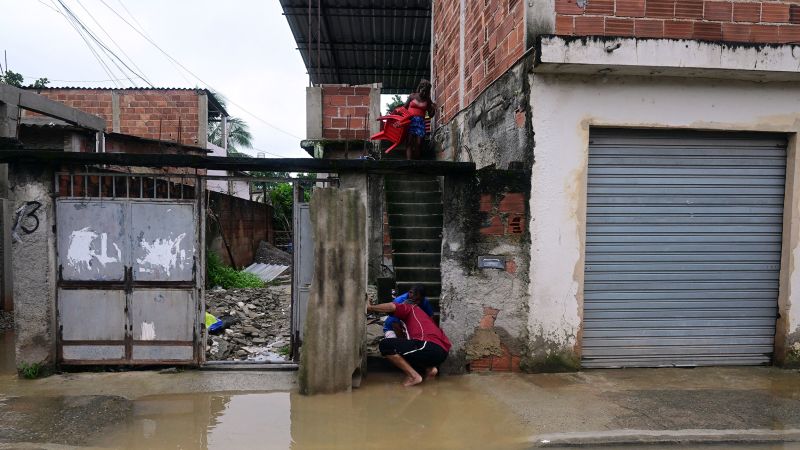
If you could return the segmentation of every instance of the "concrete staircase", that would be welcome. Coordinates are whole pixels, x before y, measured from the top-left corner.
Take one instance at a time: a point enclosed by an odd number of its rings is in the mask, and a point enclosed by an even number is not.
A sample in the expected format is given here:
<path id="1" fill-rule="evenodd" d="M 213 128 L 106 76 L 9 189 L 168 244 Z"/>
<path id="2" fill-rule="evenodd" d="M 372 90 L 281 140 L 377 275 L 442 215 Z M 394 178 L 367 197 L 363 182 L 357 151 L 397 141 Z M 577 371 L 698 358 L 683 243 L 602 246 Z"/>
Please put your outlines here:
<path id="1" fill-rule="evenodd" d="M 388 215 L 397 289 L 398 294 L 405 292 L 414 284 L 424 284 L 426 291 L 426 296 L 432 304 L 437 314 L 441 289 L 441 274 L 440 269 L 443 215 L 442 197 L 439 182 L 435 176 L 386 176 L 385 183 Z"/>

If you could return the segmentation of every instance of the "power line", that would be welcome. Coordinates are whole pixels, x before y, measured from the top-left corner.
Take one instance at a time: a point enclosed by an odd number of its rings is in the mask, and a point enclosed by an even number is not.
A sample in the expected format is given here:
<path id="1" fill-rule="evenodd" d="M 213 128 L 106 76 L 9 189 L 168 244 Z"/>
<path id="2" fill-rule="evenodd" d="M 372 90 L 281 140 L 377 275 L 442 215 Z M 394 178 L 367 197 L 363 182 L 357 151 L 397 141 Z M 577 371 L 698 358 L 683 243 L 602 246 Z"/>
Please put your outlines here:
<path id="1" fill-rule="evenodd" d="M 144 77 L 144 71 L 136 65 L 136 63 L 113 38 L 105 29 L 102 25 L 91 13 L 82 3 L 80 0 L 75 0 L 81 7 L 97 25 L 100 29 L 110 40 L 117 48 L 131 63 L 140 73 L 142 73 L 141 79 L 145 81 L 147 84 L 152 85 L 148 79 Z"/>
<path id="2" fill-rule="evenodd" d="M 141 32 L 123 17 L 104 0 L 100 0 L 105 6 L 130 27 L 168 58 L 196 79 L 205 85 L 211 90 L 220 93 L 222 92 L 215 88 L 195 74 L 170 55 L 151 39 Z M 229 99 L 229 102 L 257 120 L 277 131 L 299 140 L 303 139 L 265 120 L 246 109 L 240 105 Z"/>

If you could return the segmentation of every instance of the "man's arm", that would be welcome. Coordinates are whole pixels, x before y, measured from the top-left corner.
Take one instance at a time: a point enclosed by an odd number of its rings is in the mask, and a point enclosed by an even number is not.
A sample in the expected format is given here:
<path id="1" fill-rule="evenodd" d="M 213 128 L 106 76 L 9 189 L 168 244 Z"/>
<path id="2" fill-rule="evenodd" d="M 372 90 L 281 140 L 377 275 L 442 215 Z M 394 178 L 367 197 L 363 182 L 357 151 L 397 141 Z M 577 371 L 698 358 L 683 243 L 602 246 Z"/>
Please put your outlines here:
<path id="1" fill-rule="evenodd" d="M 384 303 L 375 305 L 367 305 L 367 313 L 371 312 L 383 314 L 393 314 L 396 310 L 396 305 L 393 301 L 388 303 Z"/>

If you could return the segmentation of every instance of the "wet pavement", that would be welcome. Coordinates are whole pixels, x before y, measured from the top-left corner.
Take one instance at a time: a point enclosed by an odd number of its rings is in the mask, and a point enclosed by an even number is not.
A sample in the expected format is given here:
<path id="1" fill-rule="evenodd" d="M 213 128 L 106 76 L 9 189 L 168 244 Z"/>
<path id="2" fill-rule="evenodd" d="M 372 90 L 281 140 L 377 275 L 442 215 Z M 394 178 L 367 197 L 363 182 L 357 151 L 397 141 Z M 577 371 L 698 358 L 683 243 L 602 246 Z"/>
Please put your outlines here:
<path id="1" fill-rule="evenodd" d="M 781 449 L 800 448 L 800 374 L 796 371 L 762 368 L 596 370 L 569 374 L 476 374 L 446 377 L 411 388 L 400 387 L 400 373 L 371 373 L 362 387 L 351 393 L 306 397 L 297 394 L 296 372 L 187 371 L 175 373 L 144 372 L 63 374 L 33 381 L 16 379 L 5 346 L 0 356 L 0 448 L 42 448 L 85 447 L 138 449 L 151 448 L 433 448 L 524 448 L 565 445 L 612 445 L 655 443 L 694 443 L 694 448 L 736 448 Z M 704 441 L 718 444 L 698 447 Z M 676 448 L 660 445 L 648 449 Z"/>

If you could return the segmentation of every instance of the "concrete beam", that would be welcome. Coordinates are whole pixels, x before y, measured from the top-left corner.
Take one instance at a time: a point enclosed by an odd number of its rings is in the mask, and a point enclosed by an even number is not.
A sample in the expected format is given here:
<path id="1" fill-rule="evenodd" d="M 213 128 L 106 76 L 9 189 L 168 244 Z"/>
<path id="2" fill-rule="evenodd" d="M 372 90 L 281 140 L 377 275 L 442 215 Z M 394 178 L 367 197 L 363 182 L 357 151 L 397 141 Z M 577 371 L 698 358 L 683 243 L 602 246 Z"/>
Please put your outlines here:
<path id="1" fill-rule="evenodd" d="M 327 173 L 355 172 L 392 174 L 405 173 L 436 175 L 447 175 L 471 173 L 475 171 L 475 163 L 442 161 L 414 160 L 354 160 L 332 159 L 290 158 L 241 158 L 170 154 L 83 153 L 56 151 L 5 149 L 0 148 L 0 163 L 28 162 L 36 164 L 91 165 L 105 164 L 138 167 L 174 167 L 237 171 L 277 171 Z"/>
<path id="2" fill-rule="evenodd" d="M 322 92 L 321 87 L 306 87 L 306 139 L 322 139 Z"/>
<path id="3" fill-rule="evenodd" d="M 104 119 L 67 106 L 59 102 L 51 100 L 47 98 L 29 91 L 4 84 L 0 84 L 0 103 L 17 106 L 21 108 L 63 120 L 73 125 L 97 131 L 104 131 L 106 124 Z"/>
<path id="4" fill-rule="evenodd" d="M 563 73 L 650 76 L 654 75 L 763 81 L 800 81 L 800 52 L 797 45 L 771 45 L 704 42 L 692 40 L 603 37 L 564 37 L 548 35 L 537 39 L 536 59 L 534 67 L 534 73 Z"/>

